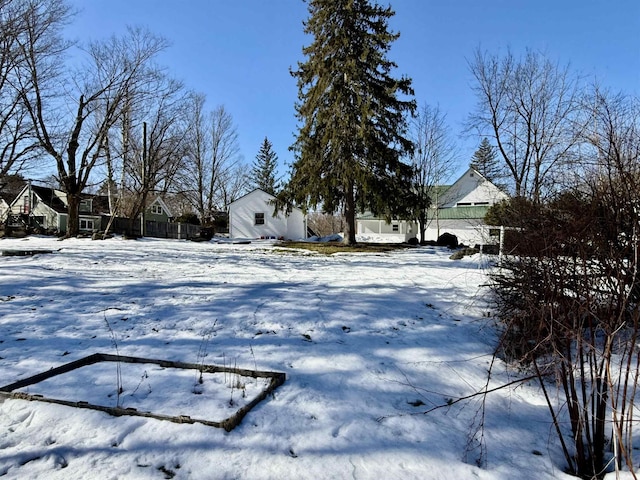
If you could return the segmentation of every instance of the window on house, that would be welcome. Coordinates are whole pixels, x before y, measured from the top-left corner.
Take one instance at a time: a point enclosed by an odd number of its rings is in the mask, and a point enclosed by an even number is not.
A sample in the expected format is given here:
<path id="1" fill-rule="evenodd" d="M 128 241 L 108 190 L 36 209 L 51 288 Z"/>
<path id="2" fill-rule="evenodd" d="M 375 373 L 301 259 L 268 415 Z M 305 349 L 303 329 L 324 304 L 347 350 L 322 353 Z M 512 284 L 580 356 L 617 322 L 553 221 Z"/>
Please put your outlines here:
<path id="1" fill-rule="evenodd" d="M 393 224 L 392 227 L 392 231 L 395 232 L 399 232 L 399 225 L 397 224 Z"/>
<path id="2" fill-rule="evenodd" d="M 154 214 L 162 215 L 163 211 L 162 212 L 162 207 L 159 205 L 154 204 L 151 208 L 151 212 Z"/>
<path id="3" fill-rule="evenodd" d="M 79 207 L 79 211 L 88 212 L 92 211 L 91 210 L 91 200 L 89 199 L 84 199 L 80 201 Z"/>
<path id="4" fill-rule="evenodd" d="M 262 212 L 256 212 L 255 215 L 255 225 L 264 225 L 265 221 L 264 213 Z"/>
<path id="5" fill-rule="evenodd" d="M 475 204 L 473 205 L 481 206 L 485 205 L 489 205 L 489 202 L 475 202 Z"/>
<path id="6" fill-rule="evenodd" d="M 91 230 L 91 232 L 94 228 L 94 224 L 93 220 L 87 219 L 80 219 L 80 230 Z"/>
<path id="7" fill-rule="evenodd" d="M 460 206 L 470 206 L 473 204 L 470 202 L 459 202 L 455 205 Z"/>

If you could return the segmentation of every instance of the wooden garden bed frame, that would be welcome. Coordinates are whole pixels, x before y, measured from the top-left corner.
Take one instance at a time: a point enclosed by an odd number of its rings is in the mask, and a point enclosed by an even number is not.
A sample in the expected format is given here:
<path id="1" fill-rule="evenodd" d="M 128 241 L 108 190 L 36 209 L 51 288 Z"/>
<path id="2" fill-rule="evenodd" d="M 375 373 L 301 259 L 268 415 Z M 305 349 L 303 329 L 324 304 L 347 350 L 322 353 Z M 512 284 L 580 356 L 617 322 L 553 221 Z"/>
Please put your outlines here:
<path id="1" fill-rule="evenodd" d="M 213 427 L 222 428 L 229 432 L 239 425 L 247 413 L 285 381 L 286 374 L 278 372 L 250 370 L 212 365 L 200 364 L 99 353 L 96 353 L 2 387 L 0 387 L 0 397 L 45 402 L 80 408 L 102 411 L 114 416 L 137 416 L 188 424 L 199 423 Z M 182 415 L 174 416 L 142 411 L 132 408 L 110 407 L 93 404 L 83 401 L 72 401 L 50 398 L 39 395 L 13 391 L 86 366 L 100 362 L 112 362 L 150 364 L 154 364 L 162 367 L 189 370 L 195 370 L 206 373 L 224 372 L 253 378 L 262 378 L 271 379 L 268 384 L 251 402 L 240 408 L 231 416 L 219 422 Z"/>

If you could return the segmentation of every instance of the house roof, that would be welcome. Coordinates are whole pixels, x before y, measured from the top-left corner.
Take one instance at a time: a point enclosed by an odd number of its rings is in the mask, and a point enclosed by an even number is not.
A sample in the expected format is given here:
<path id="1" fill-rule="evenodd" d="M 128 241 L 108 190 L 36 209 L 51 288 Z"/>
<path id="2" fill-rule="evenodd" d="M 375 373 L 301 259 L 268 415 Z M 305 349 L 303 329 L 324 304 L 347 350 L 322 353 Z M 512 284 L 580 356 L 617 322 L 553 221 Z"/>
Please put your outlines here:
<path id="1" fill-rule="evenodd" d="M 38 196 L 40 200 L 46 205 L 53 210 L 58 213 L 67 213 L 67 206 L 63 200 L 56 194 L 54 189 L 47 187 L 43 187 L 35 185 L 31 185 L 31 191 Z"/>
<path id="2" fill-rule="evenodd" d="M 68 205 L 66 201 L 66 193 L 49 187 L 45 187 L 32 184 L 25 186 L 12 203 L 15 203 L 22 196 L 26 195 L 29 188 L 32 193 L 37 196 L 42 203 L 57 213 L 62 214 L 68 213 Z M 102 195 L 82 194 L 80 199 L 91 199 L 92 212 L 80 211 L 80 215 L 95 215 L 108 214 L 110 210 L 109 205 L 108 197 Z"/>
<path id="3" fill-rule="evenodd" d="M 249 196 L 254 194 L 256 192 L 261 192 L 270 197 L 274 199 L 275 199 L 275 197 L 262 189 L 256 188 L 255 189 L 243 195 L 229 203 L 229 206 L 234 204 Z"/>
<path id="4" fill-rule="evenodd" d="M 484 218 L 489 208 L 489 205 L 475 205 L 473 206 L 460 206 L 444 208 L 440 208 L 437 210 L 439 219 L 444 220 L 480 219 Z M 370 212 L 366 212 L 356 217 L 360 220 L 384 220 L 379 217 L 374 215 Z M 428 218 L 435 218 L 436 210 L 432 208 L 428 210 Z"/>
<path id="5" fill-rule="evenodd" d="M 441 196 L 448 191 L 451 187 L 451 185 L 436 185 L 438 186 L 427 187 L 426 189 L 430 195 L 439 197 Z"/>
<path id="6" fill-rule="evenodd" d="M 22 191 L 25 186 L 27 182 L 19 175 L 6 175 L 1 177 L 0 178 L 0 199 L 4 200 L 7 204 L 11 204 L 18 194 Z"/>
<path id="7" fill-rule="evenodd" d="M 256 194 L 256 192 L 262 193 L 263 194 L 267 196 L 272 200 L 275 200 L 276 197 L 261 189 L 257 188 L 242 196 L 230 203 L 229 203 L 228 207 L 230 207 L 236 203 L 252 195 Z M 302 211 L 301 209 L 295 206 L 290 207 L 294 210 Z"/>
<path id="8" fill-rule="evenodd" d="M 168 217 L 172 217 L 175 215 L 173 215 L 171 210 L 161 197 L 158 195 L 154 197 L 150 203 L 148 203 L 147 210 L 149 210 L 153 204 L 159 204 L 163 209 L 166 213 Z"/>
<path id="9" fill-rule="evenodd" d="M 459 206 L 448 208 L 442 208 L 438 209 L 438 218 L 442 220 L 452 220 L 475 219 L 484 219 L 489 207 L 488 205 L 484 205 L 480 206 Z M 432 215 L 436 215 L 434 211 Z M 431 217 L 432 212 L 429 212 Z"/>

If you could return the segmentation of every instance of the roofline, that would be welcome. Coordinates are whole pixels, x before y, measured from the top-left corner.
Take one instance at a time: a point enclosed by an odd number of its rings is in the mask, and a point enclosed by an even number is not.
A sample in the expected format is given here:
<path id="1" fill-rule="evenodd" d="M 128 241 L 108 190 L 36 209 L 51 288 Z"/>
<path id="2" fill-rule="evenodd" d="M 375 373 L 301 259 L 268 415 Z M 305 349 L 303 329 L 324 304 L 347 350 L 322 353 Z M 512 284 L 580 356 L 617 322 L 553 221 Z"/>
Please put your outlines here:
<path id="1" fill-rule="evenodd" d="M 229 203 L 228 206 L 229 207 L 235 203 L 248 196 L 258 191 L 262 192 L 270 197 L 275 200 L 276 198 L 275 196 L 259 188 L 256 188 L 251 191 L 243 195 L 237 199 L 232 202 Z M 304 213 L 302 209 L 298 207 L 294 206 L 291 206 L 292 209 L 299 211 L 304 215 Z M 285 209 L 279 209 L 282 211 Z"/>

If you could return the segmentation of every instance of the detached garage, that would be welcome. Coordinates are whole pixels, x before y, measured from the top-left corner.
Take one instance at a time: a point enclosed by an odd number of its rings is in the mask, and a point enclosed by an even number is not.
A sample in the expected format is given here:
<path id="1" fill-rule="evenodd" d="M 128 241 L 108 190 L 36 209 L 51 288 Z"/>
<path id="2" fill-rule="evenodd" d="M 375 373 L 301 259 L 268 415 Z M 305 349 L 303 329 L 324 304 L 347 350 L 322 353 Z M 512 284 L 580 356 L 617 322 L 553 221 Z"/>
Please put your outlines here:
<path id="1" fill-rule="evenodd" d="M 277 216 L 273 217 L 274 207 L 272 202 L 276 198 L 261 189 L 257 189 L 229 204 L 229 233 L 231 238 L 247 238 L 251 239 L 258 238 L 280 238 L 292 240 L 306 239 L 306 217 L 300 209 L 294 207 L 288 216 L 279 211 Z"/>

